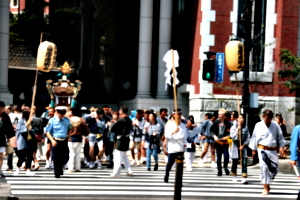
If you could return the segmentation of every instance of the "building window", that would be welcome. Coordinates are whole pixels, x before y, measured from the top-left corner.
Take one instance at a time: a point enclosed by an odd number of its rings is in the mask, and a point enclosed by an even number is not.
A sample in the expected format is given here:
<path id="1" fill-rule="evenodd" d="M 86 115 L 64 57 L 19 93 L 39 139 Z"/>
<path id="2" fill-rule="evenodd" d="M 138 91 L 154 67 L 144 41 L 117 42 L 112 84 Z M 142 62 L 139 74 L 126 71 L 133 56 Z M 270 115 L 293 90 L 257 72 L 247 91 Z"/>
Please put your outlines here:
<path id="1" fill-rule="evenodd" d="M 262 0 L 260 1 L 254 1 L 252 9 L 252 20 L 253 24 L 252 29 L 252 49 L 251 53 L 250 62 L 251 71 L 262 72 L 264 71 L 264 67 L 265 57 L 264 59 L 265 51 L 265 38 L 266 16 L 266 0 Z M 244 21 L 243 22 L 243 18 L 246 8 L 245 9 L 246 1 L 247 0 L 241 0 L 239 1 L 238 10 L 238 17 L 237 36 L 240 40 L 245 38 L 245 27 L 246 25 Z"/>
<path id="2" fill-rule="evenodd" d="M 11 0 L 10 3 L 11 7 L 18 7 L 19 0 Z"/>
<path id="3" fill-rule="evenodd" d="M 264 71 L 264 67 L 265 43 L 265 37 L 266 17 L 266 2 L 267 1 L 264 0 L 260 1 L 255 1 L 254 4 L 254 10 L 253 15 L 254 13 L 254 18 L 253 35 L 253 39 L 252 58 L 252 71 L 262 72 Z"/>

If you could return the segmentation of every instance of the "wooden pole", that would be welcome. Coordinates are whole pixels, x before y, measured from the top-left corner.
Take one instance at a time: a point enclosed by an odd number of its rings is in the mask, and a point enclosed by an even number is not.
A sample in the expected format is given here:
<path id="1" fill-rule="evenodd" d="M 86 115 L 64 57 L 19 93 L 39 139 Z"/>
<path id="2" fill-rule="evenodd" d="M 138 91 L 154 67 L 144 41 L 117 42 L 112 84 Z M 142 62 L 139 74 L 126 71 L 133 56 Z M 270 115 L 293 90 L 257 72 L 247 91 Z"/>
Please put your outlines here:
<path id="1" fill-rule="evenodd" d="M 238 88 L 239 86 L 237 78 L 237 73 L 235 73 L 236 87 L 237 100 L 237 104 L 238 118 L 240 114 L 240 106 L 239 93 Z M 239 145 L 241 148 L 242 142 L 241 133 L 243 132 L 239 131 L 238 133 L 239 141 Z M 242 158 L 243 158 L 242 156 L 243 154 L 241 149 L 240 152 L 240 164 L 242 169 Z"/>
<path id="2" fill-rule="evenodd" d="M 175 116 L 175 120 L 178 126 L 179 126 L 180 123 L 179 122 L 177 112 L 178 106 L 177 99 L 177 95 L 176 80 L 176 73 L 174 61 L 174 51 L 175 50 L 171 49 L 172 55 L 172 66 L 173 82 L 173 88 L 174 102 Z"/>
<path id="3" fill-rule="evenodd" d="M 33 115 L 35 101 L 37 86 L 38 70 L 37 66 L 36 68 L 36 72 L 34 84 L 33 90 L 32 101 L 30 111 L 29 120 L 27 121 L 31 122 Z M 44 32 L 41 32 L 40 37 L 40 43 L 42 43 L 43 33 Z M 28 123 L 27 125 L 29 128 L 30 124 L 30 123 Z"/>

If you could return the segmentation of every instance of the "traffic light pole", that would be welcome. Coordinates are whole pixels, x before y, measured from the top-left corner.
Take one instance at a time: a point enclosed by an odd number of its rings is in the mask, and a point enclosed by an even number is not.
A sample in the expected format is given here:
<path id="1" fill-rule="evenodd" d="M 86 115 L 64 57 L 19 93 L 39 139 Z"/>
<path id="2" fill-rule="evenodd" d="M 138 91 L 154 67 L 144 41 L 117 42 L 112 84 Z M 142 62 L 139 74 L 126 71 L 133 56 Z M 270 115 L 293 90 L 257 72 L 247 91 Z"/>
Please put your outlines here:
<path id="1" fill-rule="evenodd" d="M 244 77 L 243 85 L 243 89 L 242 104 L 243 112 L 244 114 L 248 114 L 249 105 L 250 101 L 249 84 L 249 67 L 250 69 L 249 62 L 250 52 L 252 47 L 251 46 L 252 41 L 251 37 L 252 29 L 252 10 L 253 0 L 247 0 L 246 4 L 245 21 L 245 33 L 244 52 L 244 64 L 243 79 Z"/>

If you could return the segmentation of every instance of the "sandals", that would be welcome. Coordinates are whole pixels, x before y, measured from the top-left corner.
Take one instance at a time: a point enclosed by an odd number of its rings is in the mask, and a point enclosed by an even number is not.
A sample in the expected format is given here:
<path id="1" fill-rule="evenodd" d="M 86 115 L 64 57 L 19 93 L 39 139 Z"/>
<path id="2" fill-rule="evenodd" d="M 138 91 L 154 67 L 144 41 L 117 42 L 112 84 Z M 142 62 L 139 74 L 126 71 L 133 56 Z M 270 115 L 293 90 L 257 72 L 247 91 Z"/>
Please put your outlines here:
<path id="1" fill-rule="evenodd" d="M 268 196 L 269 193 L 271 188 L 270 189 L 270 185 L 269 184 L 267 191 L 265 189 L 262 193 L 263 196 Z"/>
<path id="2" fill-rule="evenodd" d="M 269 192 L 264 190 L 262 193 L 263 196 L 268 196 L 268 194 Z"/>

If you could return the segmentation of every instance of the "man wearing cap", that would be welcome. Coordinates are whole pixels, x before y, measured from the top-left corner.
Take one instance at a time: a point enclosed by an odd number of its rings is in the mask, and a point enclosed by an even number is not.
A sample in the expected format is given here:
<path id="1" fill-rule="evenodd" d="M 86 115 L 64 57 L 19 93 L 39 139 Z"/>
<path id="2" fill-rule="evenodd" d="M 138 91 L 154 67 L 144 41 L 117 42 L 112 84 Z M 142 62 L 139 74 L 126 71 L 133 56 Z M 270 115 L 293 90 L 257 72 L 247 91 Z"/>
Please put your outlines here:
<path id="1" fill-rule="evenodd" d="M 63 175 L 63 165 L 64 165 L 68 162 L 69 158 L 68 137 L 68 132 L 71 127 L 69 119 L 65 117 L 66 111 L 67 108 L 63 106 L 59 106 L 55 108 L 56 112 L 56 116 L 50 119 L 46 128 L 46 134 L 49 139 L 50 139 L 52 146 L 52 154 L 54 165 L 54 173 L 56 178 L 60 178 L 61 175 Z"/>
<path id="2" fill-rule="evenodd" d="M 181 118 L 182 114 L 181 109 L 177 109 L 177 113 L 175 110 L 172 113 L 173 117 L 174 115 L 175 120 L 170 120 L 166 123 L 165 128 L 165 136 L 167 140 L 168 152 L 168 162 L 166 166 L 166 170 L 164 180 L 167 183 L 169 179 L 169 173 L 176 159 L 180 157 L 183 157 L 184 152 L 184 148 L 186 144 L 186 138 L 184 130 L 185 130 L 185 125 L 181 122 Z"/>

